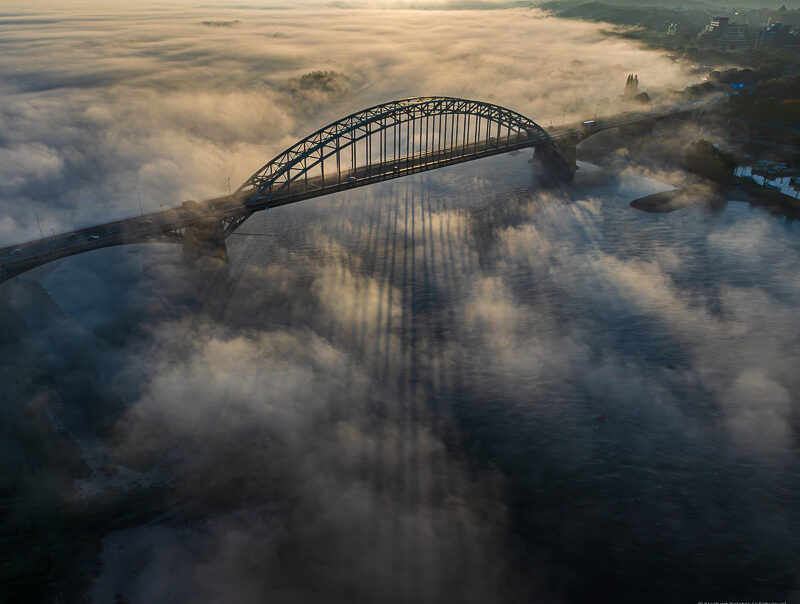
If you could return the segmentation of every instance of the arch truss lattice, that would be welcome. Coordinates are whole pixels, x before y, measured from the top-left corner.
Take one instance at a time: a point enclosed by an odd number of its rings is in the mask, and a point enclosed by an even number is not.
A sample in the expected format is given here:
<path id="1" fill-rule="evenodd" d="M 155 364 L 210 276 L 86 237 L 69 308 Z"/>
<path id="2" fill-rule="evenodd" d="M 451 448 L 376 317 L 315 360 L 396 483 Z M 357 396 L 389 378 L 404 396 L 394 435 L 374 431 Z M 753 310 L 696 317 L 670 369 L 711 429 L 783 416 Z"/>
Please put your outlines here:
<path id="1" fill-rule="evenodd" d="M 489 103 L 452 97 L 418 97 L 380 104 L 347 116 L 309 135 L 271 160 L 240 186 L 236 194 L 252 212 L 290 202 L 298 196 L 304 196 L 321 190 L 332 191 L 353 187 L 511 150 L 544 144 L 553 145 L 550 135 L 530 118 L 509 109 Z M 249 213 L 231 219 L 225 230 L 230 233 L 248 218 Z"/>

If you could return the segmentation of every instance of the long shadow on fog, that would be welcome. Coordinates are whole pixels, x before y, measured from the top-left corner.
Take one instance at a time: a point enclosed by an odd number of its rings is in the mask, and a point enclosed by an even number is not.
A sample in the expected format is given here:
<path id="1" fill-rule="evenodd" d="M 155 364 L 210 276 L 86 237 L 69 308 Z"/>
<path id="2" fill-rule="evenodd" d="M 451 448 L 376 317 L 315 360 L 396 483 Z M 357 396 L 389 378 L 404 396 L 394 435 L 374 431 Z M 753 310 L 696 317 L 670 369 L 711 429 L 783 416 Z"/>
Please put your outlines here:
<path id="1" fill-rule="evenodd" d="M 482 171 L 458 167 L 266 213 L 249 221 L 243 230 L 260 234 L 229 241 L 233 264 L 196 283 L 199 302 L 187 302 L 164 323 L 182 337 L 227 339 L 260 334 L 266 341 L 313 347 L 321 340 L 343 354 L 330 399 L 291 401 L 314 411 L 308 423 L 296 427 L 300 444 L 268 423 L 247 430 L 209 431 L 208 442 L 166 442 L 153 451 L 208 459 L 182 469 L 151 499 L 146 516 L 158 527 L 207 525 L 206 535 L 228 534 L 239 513 L 254 532 L 253 584 L 301 595 L 308 584 L 341 601 L 483 601 L 492 596 L 507 601 L 675 601 L 743 597 L 783 599 L 793 585 L 792 557 L 796 552 L 796 465 L 779 468 L 741 455 L 713 433 L 696 435 L 658 409 L 670 398 L 685 399 L 687 408 L 705 394 L 674 376 L 694 362 L 657 322 L 636 319 L 622 302 L 602 313 L 596 308 L 612 299 L 592 288 L 590 261 L 600 252 L 622 256 L 640 240 L 633 228 L 644 228 L 656 240 L 665 237 L 663 227 L 611 203 L 586 212 L 580 181 L 573 200 L 559 190 L 542 191 L 517 173 L 523 161 L 503 163 L 500 157 Z M 510 233 L 534 229 L 551 245 L 527 251 L 523 262 L 503 247 Z M 295 349 L 266 355 L 263 367 L 306 362 Z M 346 494 L 355 490 L 368 502 L 353 515 Z M 569 372 L 549 374 L 549 358 L 565 357 Z M 214 547 L 196 536 L 183 537 L 213 559 Z M 609 415 L 609 424 L 595 429 L 590 417 L 600 409 Z M 623 379 L 601 388 L 609 363 Z M 186 317 L 199 333 L 169 325 Z M 355 584 L 345 580 L 355 569 L 367 579 Z M 326 379 L 327 368 L 312 357 L 312 367 Z M 136 550 L 136 536 L 127 536 L 126 549 Z M 160 325 L 144 311 L 142 321 Z M 270 389 L 253 396 L 270 400 Z M 647 398 L 662 391 L 665 401 Z M 192 286 L 191 278 L 174 287 Z"/>
<path id="2" fill-rule="evenodd" d="M 321 213 L 318 205 L 294 209 L 293 224 L 325 233 L 328 242 L 304 245 L 290 253 L 292 263 L 331 262 L 352 273 L 355 311 L 350 331 L 334 328 L 335 321 L 313 327 L 360 360 L 376 390 L 369 408 L 375 448 L 363 454 L 372 486 L 413 508 L 424 500 L 443 506 L 459 487 L 448 482 L 451 461 L 463 458 L 477 472 L 500 472 L 509 516 L 502 548 L 507 563 L 530 597 L 545 590 L 575 601 L 681 601 L 688 598 L 783 597 L 793 586 L 792 552 L 796 552 L 796 538 L 781 531 L 792 514 L 764 527 L 764 511 L 746 492 L 759 488 L 765 500 L 784 500 L 797 475 L 789 469 L 785 485 L 756 479 L 768 466 L 742 458 L 721 441 L 707 442 L 682 432 L 680 423 L 646 426 L 652 417 L 595 429 L 590 419 L 594 411 L 605 410 L 613 416 L 620 402 L 597 394 L 574 367 L 576 377 L 551 381 L 543 388 L 508 390 L 502 371 L 492 367 L 493 345 L 463 324 L 463 306 L 477 280 L 498 276 L 508 280 L 521 307 L 545 312 L 557 323 L 556 334 L 571 334 L 571 325 L 599 331 L 585 343 L 590 347 L 610 347 L 588 359 L 601 365 L 606 359 L 633 359 L 657 381 L 661 372 L 692 365 L 688 352 L 659 332 L 658 323 L 623 308 L 597 311 L 589 300 L 562 301 L 575 294 L 545 272 L 508 273 L 497 240 L 504 229 L 554 219 L 553 229 L 572 229 L 580 254 L 593 253 L 597 228 L 618 229 L 570 218 L 570 194 L 563 190 L 540 191 L 535 185 L 496 192 L 491 184 L 469 181 L 470 200 L 460 199 L 445 187 L 420 177 L 412 183 L 386 185 L 367 198 L 356 195 L 336 199 Z M 419 447 L 416 429 L 422 424 L 447 446 L 426 465 L 394 465 Z M 709 393 L 690 388 L 672 393 L 701 409 Z M 386 418 L 402 427 L 393 447 L 382 438 Z M 568 424 L 535 408 L 555 404 L 567 409 Z M 640 395 L 634 390 L 620 393 L 625 405 Z M 398 520 L 390 533 L 398 540 L 404 530 Z M 464 172 L 453 171 L 455 182 L 464 185 Z M 391 305 L 400 304 L 399 319 Z M 769 535 L 769 549 L 761 545 Z"/>

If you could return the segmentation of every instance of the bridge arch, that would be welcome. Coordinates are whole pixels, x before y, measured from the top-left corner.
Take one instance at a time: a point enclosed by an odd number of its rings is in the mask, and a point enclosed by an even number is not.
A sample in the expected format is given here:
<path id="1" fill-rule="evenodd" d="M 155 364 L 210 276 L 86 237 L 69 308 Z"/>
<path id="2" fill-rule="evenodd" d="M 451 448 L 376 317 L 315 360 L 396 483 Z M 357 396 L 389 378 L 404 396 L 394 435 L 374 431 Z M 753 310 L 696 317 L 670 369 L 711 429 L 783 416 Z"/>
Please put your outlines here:
<path id="1" fill-rule="evenodd" d="M 250 177 L 236 192 L 246 200 L 245 205 L 253 210 L 263 209 L 301 183 L 304 188 L 309 188 L 309 179 L 316 180 L 320 188 L 351 183 L 355 186 L 487 155 L 492 155 L 515 149 L 545 144 L 555 148 L 549 134 L 533 120 L 512 110 L 490 103 L 452 97 L 416 97 L 376 105 L 340 119 L 314 132 L 279 154 Z"/>
<path id="2" fill-rule="evenodd" d="M 534 147 L 550 160 L 550 168 L 564 162 L 550 134 L 528 117 L 509 109 L 490 103 L 452 97 L 417 97 L 380 104 L 349 115 L 309 135 L 279 154 L 255 173 L 232 194 L 199 202 L 189 202 L 154 213 L 103 223 L 69 232 L 0 249 L 0 282 L 53 260 L 103 247 L 156 241 L 182 243 L 186 255 L 219 255 L 226 258 L 225 239 L 257 211 L 401 176 L 525 148 Z"/>

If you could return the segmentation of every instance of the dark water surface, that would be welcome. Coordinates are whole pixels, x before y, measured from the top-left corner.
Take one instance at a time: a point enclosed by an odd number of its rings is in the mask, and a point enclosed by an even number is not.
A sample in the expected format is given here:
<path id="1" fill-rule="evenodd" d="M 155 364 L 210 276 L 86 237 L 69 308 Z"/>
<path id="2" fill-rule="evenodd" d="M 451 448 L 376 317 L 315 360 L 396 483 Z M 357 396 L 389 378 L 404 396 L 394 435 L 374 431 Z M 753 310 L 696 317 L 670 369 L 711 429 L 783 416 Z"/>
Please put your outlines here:
<path id="1" fill-rule="evenodd" d="M 232 266 L 203 282 L 200 310 L 162 314 L 183 293 L 132 295 L 155 283 L 161 261 L 149 256 L 129 262 L 136 280 L 121 310 L 159 325 L 153 335 L 106 356 L 105 381 L 127 402 L 112 444 L 114 462 L 143 481 L 164 475 L 172 502 L 146 524 L 106 534 L 92 598 L 106 603 L 119 591 L 133 602 L 203 601 L 338 602 L 665 602 L 792 600 L 800 586 L 800 469 L 798 465 L 800 304 L 800 228 L 733 202 L 717 214 L 691 208 L 660 216 L 636 211 L 628 203 L 663 186 L 632 174 L 614 175 L 585 164 L 572 190 L 541 190 L 532 183 L 527 154 L 501 156 L 254 215 L 229 243 Z M 58 268 L 44 280 L 67 315 L 80 316 L 86 303 Z M 105 492 L 122 487 L 94 477 L 86 485 Z"/>

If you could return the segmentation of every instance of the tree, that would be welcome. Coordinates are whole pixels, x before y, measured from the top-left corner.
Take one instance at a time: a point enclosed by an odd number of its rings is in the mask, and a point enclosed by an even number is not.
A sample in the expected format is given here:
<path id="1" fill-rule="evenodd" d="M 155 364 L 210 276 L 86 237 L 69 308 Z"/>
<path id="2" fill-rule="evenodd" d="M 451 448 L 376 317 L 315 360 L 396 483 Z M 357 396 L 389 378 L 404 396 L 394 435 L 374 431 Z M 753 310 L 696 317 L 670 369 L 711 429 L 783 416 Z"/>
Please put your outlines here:
<path id="1" fill-rule="evenodd" d="M 690 144 L 685 151 L 687 166 L 689 170 L 718 183 L 725 183 L 732 179 L 736 164 L 736 160 L 733 154 L 721 151 L 709 141 L 705 139 L 700 139 Z"/>

